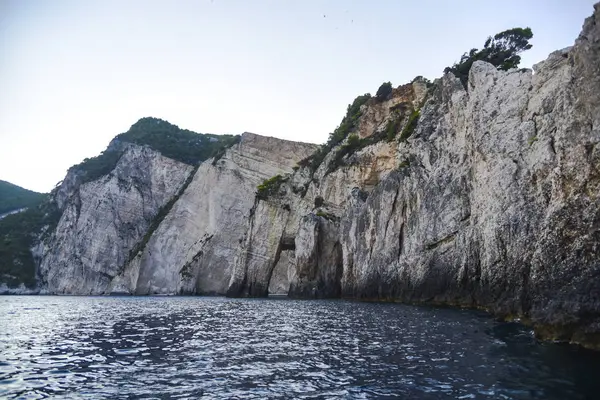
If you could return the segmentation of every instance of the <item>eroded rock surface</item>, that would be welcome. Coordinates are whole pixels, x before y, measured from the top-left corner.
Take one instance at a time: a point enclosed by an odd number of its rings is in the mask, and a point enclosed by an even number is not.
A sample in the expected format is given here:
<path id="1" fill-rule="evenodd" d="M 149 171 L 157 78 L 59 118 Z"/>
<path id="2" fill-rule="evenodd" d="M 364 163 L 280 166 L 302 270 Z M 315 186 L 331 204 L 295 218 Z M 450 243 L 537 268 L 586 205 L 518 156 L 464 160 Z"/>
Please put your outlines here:
<path id="1" fill-rule="evenodd" d="M 521 317 L 533 324 L 539 336 L 575 341 L 591 346 L 600 346 L 600 149 L 600 11 L 597 5 L 595 14 L 585 22 L 584 29 L 575 46 L 554 53 L 530 70 L 499 71 L 483 61 L 473 64 L 466 90 L 455 76 L 447 74 L 423 95 L 423 86 L 411 91 L 406 87 L 395 94 L 403 98 L 365 104 L 357 133 L 363 138 L 376 137 L 402 103 L 419 111 L 420 117 L 412 136 L 389 143 L 380 141 L 343 158 L 341 164 L 331 168 L 337 146 L 314 173 L 301 168 L 275 197 L 257 203 L 239 265 L 243 269 L 252 248 L 251 269 L 256 272 L 233 281 L 236 289 L 229 294 L 264 295 L 247 287 L 267 287 L 274 261 L 285 237 L 295 237 L 295 248 L 289 258 L 290 295 L 309 297 L 341 296 L 372 300 L 395 300 L 480 307 L 506 317 Z M 268 219 L 277 237 L 266 240 L 252 224 Z M 330 216 L 340 227 L 324 233 L 320 215 Z M 283 204 L 290 204 L 291 212 L 272 212 Z M 342 262 L 339 275 L 330 271 L 338 271 L 338 248 Z M 322 275 L 328 277 L 326 285 L 319 284 Z M 297 187 L 305 187 L 307 191 L 298 193 Z"/>
<path id="2" fill-rule="evenodd" d="M 142 238 L 158 212 L 180 189 L 194 168 L 168 158 L 146 147 L 129 145 L 111 173 L 91 182 L 79 184 L 75 171 L 70 172 L 55 196 L 62 212 L 58 226 L 49 239 L 44 242 L 43 248 L 35 250 L 41 259 L 39 271 L 46 289 L 52 293 L 79 294 L 100 294 L 105 293 L 113 277 L 119 274 L 128 260 L 130 251 Z"/>
<path id="3" fill-rule="evenodd" d="M 218 160 L 210 160 L 201 164 L 191 182 L 131 264 L 126 267 L 122 277 L 117 277 L 113 285 L 115 291 L 139 294 L 225 294 L 231 277 L 233 263 L 246 231 L 246 221 L 253 205 L 257 186 L 274 175 L 290 173 L 299 160 L 311 154 L 315 149 L 314 145 L 287 141 L 245 133 L 238 144 L 231 148 Z M 270 232 L 272 227 L 266 226 L 264 232 Z"/>

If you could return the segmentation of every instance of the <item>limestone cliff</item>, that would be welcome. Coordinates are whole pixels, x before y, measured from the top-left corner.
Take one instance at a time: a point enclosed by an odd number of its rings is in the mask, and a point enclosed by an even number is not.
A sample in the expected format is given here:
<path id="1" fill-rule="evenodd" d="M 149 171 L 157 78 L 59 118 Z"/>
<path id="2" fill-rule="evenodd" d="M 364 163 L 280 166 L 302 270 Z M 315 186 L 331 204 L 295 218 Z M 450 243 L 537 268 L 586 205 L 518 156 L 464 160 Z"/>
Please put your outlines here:
<path id="1" fill-rule="evenodd" d="M 372 98 L 361 110 L 361 120 L 356 131 L 360 138 L 376 138 L 364 146 L 351 145 L 349 139 L 332 150 L 315 172 L 303 167 L 281 184 L 277 192 L 266 200 L 257 200 L 229 290 L 229 295 L 262 296 L 268 294 L 272 275 L 278 282 L 277 287 L 288 285 L 290 295 L 308 297 L 346 297 L 370 300 L 393 300 L 482 307 L 505 317 L 520 317 L 532 323 L 540 336 L 580 342 L 590 346 L 600 346 L 600 69 L 600 9 L 597 4 L 595 14 L 587 20 L 575 46 L 551 54 L 548 59 L 529 70 L 498 71 L 493 65 L 478 61 L 471 68 L 467 89 L 450 73 L 429 87 L 419 80 L 398 89 L 384 103 Z M 392 143 L 381 139 L 393 120 L 403 127 Z"/>
<path id="2" fill-rule="evenodd" d="M 84 178 L 74 169 L 52 194 L 61 216 L 56 228 L 34 248 L 43 287 L 51 293 L 104 294 L 226 294 L 230 296 L 263 296 L 279 294 L 305 298 L 337 297 L 454 305 L 485 308 L 500 316 L 521 318 L 534 326 L 538 335 L 600 347 L 600 73 L 600 9 L 598 5 L 573 47 L 555 52 L 531 70 L 500 71 L 481 60 L 473 63 L 466 87 L 450 73 L 432 83 L 420 78 L 395 89 L 385 98 L 362 96 L 343 123 L 343 140 L 322 147 L 247 134 L 236 143 L 199 163 L 181 162 L 142 144 L 115 142 L 120 156 Z M 135 139 L 145 138 L 143 130 L 157 122 L 151 119 L 137 128 Z M 184 146 L 197 140 L 191 132 L 179 140 Z M 213 136 L 196 144 L 201 147 L 218 139 Z M 185 160 L 194 159 L 195 151 L 187 151 Z"/>
<path id="3" fill-rule="evenodd" d="M 62 213 L 55 231 L 35 250 L 40 259 L 39 272 L 45 289 L 51 293 L 82 294 L 100 294 L 105 292 L 113 277 L 118 274 L 127 260 L 131 250 L 143 237 L 157 213 L 180 189 L 194 168 L 166 157 L 146 147 L 129 145 L 112 171 L 99 179 L 81 184 L 76 170 L 71 171 L 53 195 Z"/>
<path id="4" fill-rule="evenodd" d="M 244 133 L 237 143 L 196 167 L 167 157 L 149 147 L 115 140 L 102 157 L 102 167 L 114 157 L 117 162 L 102 175 L 90 181 L 88 174 L 97 170 L 94 165 L 83 168 L 72 168 L 63 181 L 52 193 L 52 199 L 60 212 L 60 218 L 55 229 L 33 248 L 34 255 L 39 261 L 38 273 L 42 291 L 59 294 L 103 294 L 114 293 L 137 294 L 224 294 L 229 283 L 232 261 L 245 230 L 244 220 L 253 205 L 257 185 L 272 175 L 290 173 L 298 161 L 312 153 L 317 146 Z"/>
<path id="5" fill-rule="evenodd" d="M 161 293 L 166 294 L 224 294 L 227 289 L 234 260 L 246 229 L 245 220 L 253 206 L 256 187 L 264 180 L 274 175 L 289 173 L 299 160 L 311 154 L 317 146 L 245 133 L 238 144 L 232 147 L 218 160 L 213 159 L 201 164 L 189 185 L 145 245 L 127 266 L 122 274 L 113 281 L 110 291 L 143 294 Z"/>

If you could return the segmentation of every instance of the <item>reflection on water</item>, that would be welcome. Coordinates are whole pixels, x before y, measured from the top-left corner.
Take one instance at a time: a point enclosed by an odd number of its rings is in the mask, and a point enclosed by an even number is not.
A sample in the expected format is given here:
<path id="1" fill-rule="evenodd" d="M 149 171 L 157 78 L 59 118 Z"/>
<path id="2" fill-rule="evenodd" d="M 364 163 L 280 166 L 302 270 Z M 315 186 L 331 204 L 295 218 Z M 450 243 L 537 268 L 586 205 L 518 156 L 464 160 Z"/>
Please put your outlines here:
<path id="1" fill-rule="evenodd" d="M 339 301 L 241 300 L 220 298 L 164 297 L 46 297 L 0 296 L 0 398 L 152 398 L 156 399 L 237 398 L 277 398 L 326 399 L 330 398 L 473 399 L 593 399 L 600 391 L 600 354 L 570 346 L 537 343 L 528 330 L 517 324 L 498 323 L 484 314 L 471 311 L 418 307 L 393 304 L 373 304 Z"/>

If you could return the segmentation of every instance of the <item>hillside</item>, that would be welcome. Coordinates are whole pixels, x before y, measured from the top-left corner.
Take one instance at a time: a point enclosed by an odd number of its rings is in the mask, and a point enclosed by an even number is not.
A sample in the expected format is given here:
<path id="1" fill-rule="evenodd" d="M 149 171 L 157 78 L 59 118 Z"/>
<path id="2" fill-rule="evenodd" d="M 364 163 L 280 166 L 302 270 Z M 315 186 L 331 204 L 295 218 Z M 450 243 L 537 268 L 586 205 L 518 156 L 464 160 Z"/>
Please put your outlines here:
<path id="1" fill-rule="evenodd" d="M 21 187 L 5 181 L 0 180 L 0 215 L 23 208 L 27 208 L 38 204 L 41 202 L 45 195 Z"/>
<path id="2" fill-rule="evenodd" d="M 195 165 L 218 154 L 238 140 L 240 136 L 228 135 L 201 134 L 186 129 L 182 129 L 175 125 L 158 118 L 145 117 L 133 124 L 127 132 L 120 134 L 113 139 L 107 149 L 98 156 L 86 159 L 81 163 L 71 167 L 70 171 L 77 172 L 82 178 L 82 182 L 92 181 L 112 171 L 123 154 L 128 144 L 147 146 L 169 158 L 190 165 Z"/>

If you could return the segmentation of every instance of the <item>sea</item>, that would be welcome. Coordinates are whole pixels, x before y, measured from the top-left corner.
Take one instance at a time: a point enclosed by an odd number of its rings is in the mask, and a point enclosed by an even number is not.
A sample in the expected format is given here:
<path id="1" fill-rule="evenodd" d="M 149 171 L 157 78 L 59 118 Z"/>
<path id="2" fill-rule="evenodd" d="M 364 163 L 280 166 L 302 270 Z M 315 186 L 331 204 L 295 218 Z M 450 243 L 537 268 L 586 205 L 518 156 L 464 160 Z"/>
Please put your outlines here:
<path id="1" fill-rule="evenodd" d="M 600 399 L 600 353 L 572 345 L 537 341 L 529 328 L 520 324 L 497 321 L 486 312 L 385 303 L 367 303 L 339 300 L 293 300 L 285 298 L 253 299 L 234 299 L 214 297 L 86 297 L 64 296 L 0 296 L 0 398 L 15 399 L 433 399 Z"/>

